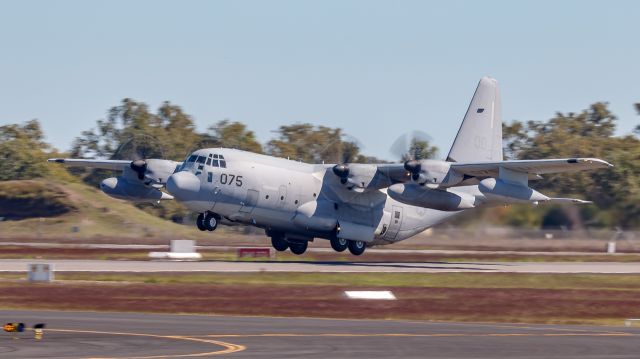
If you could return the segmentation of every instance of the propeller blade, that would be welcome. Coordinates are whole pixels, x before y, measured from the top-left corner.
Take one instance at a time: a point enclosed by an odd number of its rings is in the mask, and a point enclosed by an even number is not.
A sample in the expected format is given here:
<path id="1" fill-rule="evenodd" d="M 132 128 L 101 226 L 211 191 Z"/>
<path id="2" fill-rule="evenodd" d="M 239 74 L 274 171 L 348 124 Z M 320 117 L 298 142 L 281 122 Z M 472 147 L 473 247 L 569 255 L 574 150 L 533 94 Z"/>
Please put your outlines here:
<path id="1" fill-rule="evenodd" d="M 416 159 L 416 154 L 413 148 L 412 148 L 415 142 L 427 142 L 431 144 L 433 143 L 433 138 L 428 134 L 422 131 L 414 130 L 403 134 L 395 140 L 390 148 L 389 152 L 395 157 L 403 161 L 412 160 Z"/>

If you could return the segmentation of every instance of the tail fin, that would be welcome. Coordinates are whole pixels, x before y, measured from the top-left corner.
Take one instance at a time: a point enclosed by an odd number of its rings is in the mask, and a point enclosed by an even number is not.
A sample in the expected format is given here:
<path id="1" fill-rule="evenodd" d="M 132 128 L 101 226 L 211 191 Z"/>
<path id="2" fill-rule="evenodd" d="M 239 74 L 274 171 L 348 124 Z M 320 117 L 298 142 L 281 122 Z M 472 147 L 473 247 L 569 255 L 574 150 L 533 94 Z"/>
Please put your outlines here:
<path id="1" fill-rule="evenodd" d="M 483 77 L 478 85 L 453 144 L 447 157 L 447 161 L 456 162 L 503 161 L 502 142 L 501 100 L 497 80 L 489 77 Z"/>

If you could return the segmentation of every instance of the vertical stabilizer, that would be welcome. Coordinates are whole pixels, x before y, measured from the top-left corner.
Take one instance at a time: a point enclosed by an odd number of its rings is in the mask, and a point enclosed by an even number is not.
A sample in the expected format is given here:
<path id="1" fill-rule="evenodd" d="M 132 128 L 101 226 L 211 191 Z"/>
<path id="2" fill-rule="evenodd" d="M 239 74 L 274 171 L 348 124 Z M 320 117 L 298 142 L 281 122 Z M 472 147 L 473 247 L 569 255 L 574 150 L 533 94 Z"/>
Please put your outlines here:
<path id="1" fill-rule="evenodd" d="M 446 161 L 458 162 L 499 161 L 503 160 L 502 145 L 502 126 L 500 93 L 497 80 L 489 77 L 483 77 L 479 83 L 448 155 Z"/>

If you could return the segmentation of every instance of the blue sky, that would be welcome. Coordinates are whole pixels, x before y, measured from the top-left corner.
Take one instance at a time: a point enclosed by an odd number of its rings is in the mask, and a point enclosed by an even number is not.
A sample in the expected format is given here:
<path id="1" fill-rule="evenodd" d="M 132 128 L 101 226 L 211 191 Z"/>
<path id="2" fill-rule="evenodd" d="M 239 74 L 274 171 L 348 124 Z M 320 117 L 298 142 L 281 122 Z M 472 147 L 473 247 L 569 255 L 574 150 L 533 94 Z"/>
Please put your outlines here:
<path id="1" fill-rule="evenodd" d="M 223 118 L 245 122 L 265 143 L 280 125 L 301 122 L 340 127 L 363 143 L 365 153 L 391 159 L 388 149 L 397 137 L 413 129 L 429 133 L 445 156 L 480 77 L 490 74 L 501 82 L 504 120 L 546 120 L 557 111 L 578 111 L 597 101 L 607 101 L 620 119 L 618 133 L 628 133 L 640 120 L 631 105 L 640 101 L 640 24 L 637 20 L 640 2 L 632 1 L 320 1 L 0 1 L 0 125 L 38 118 L 44 126 L 48 141 L 61 150 L 69 149 L 72 140 L 127 96 L 147 103 L 155 110 L 165 99 L 183 107 L 194 119 L 200 131 Z"/>

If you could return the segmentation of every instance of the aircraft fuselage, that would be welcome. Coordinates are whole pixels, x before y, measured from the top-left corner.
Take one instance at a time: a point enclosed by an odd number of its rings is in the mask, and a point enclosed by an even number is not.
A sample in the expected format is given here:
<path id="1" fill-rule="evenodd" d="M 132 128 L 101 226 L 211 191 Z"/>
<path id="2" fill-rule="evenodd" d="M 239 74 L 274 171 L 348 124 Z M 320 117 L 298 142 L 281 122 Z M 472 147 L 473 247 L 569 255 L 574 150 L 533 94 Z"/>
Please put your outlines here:
<path id="1" fill-rule="evenodd" d="M 393 243 L 410 237 L 460 212 L 446 212 L 404 204 L 389 197 L 384 189 L 359 193 L 342 186 L 338 178 L 326 170 L 332 165 L 310 164 L 232 149 L 213 148 L 196 151 L 191 155 L 199 157 L 192 162 L 186 161 L 179 171 L 194 175 L 199 180 L 199 187 L 194 184 L 193 191 L 173 190 L 169 183 L 168 190 L 176 199 L 195 212 L 211 212 L 235 222 L 263 228 L 269 233 L 277 232 L 285 234 L 289 238 L 304 240 L 319 238 L 331 239 L 339 230 L 348 226 L 356 231 L 371 229 L 373 235 L 368 245 Z M 336 226 L 332 226 L 330 222 L 325 226 L 298 220 L 307 213 L 305 208 L 321 202 L 322 211 L 316 209 L 316 214 L 324 220 L 336 219 Z"/>

